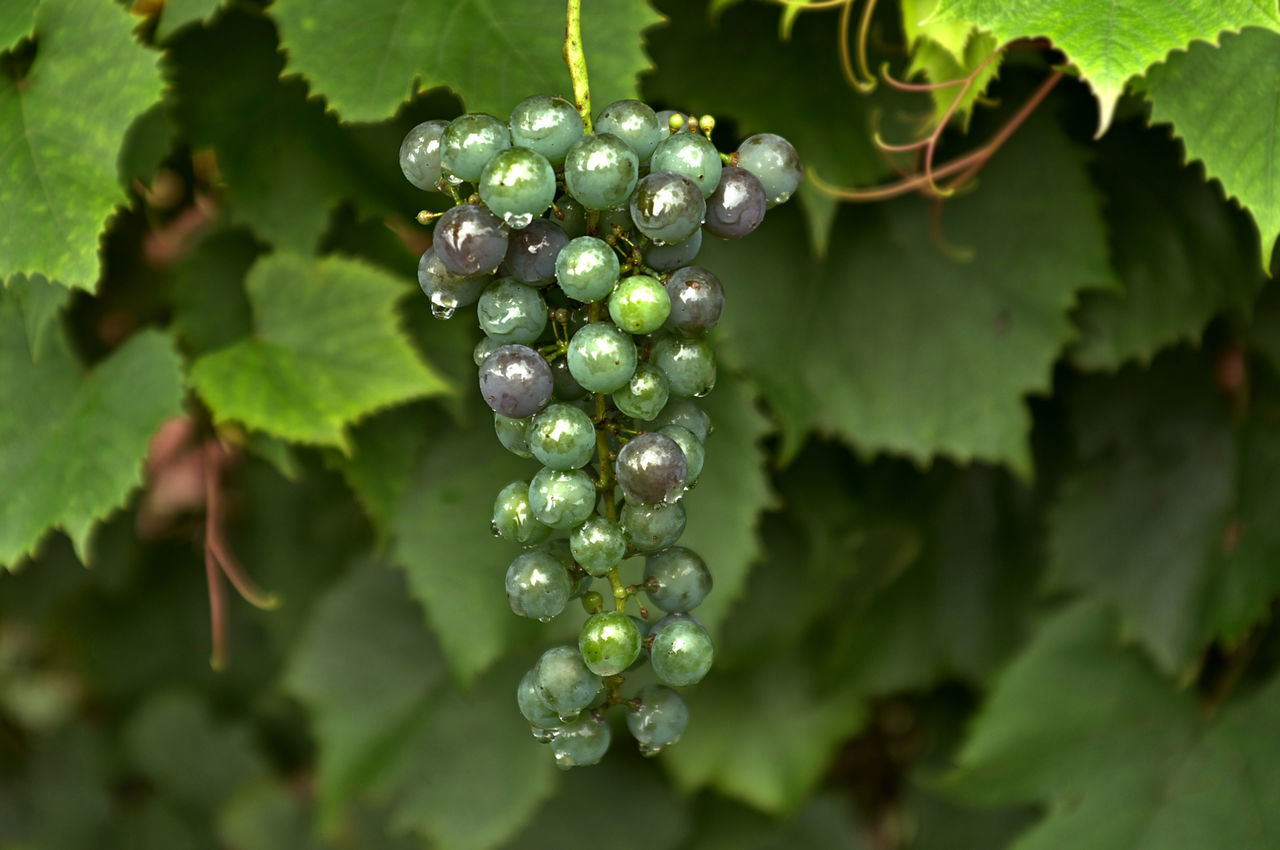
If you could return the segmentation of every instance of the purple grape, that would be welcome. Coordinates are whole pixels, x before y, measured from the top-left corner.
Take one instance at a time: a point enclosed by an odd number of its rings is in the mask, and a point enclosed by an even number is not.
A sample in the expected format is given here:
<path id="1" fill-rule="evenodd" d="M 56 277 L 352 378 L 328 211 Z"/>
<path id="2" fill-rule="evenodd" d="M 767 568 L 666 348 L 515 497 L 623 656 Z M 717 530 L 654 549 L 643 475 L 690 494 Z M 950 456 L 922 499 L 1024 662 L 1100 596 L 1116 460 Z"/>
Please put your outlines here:
<path id="1" fill-rule="evenodd" d="M 707 212 L 707 202 L 695 183 L 683 175 L 670 171 L 652 172 L 638 182 L 630 201 L 631 219 L 643 234 L 659 244 L 682 242 L 692 237 L 704 220 Z"/>
<path id="2" fill-rule="evenodd" d="M 706 333 L 718 323 L 724 307 L 724 296 L 721 284 L 717 277 L 704 267 L 690 266 L 676 271 L 664 284 L 670 299 L 671 310 L 664 326 L 684 337 L 696 337 Z"/>
<path id="3" fill-rule="evenodd" d="M 726 166 L 722 171 L 719 185 L 707 200 L 704 227 L 714 235 L 724 238 L 739 238 L 753 231 L 763 220 L 767 204 L 765 191 L 759 180 L 753 173 L 742 168 Z"/>
<path id="4" fill-rule="evenodd" d="M 479 385 L 484 400 L 492 410 L 510 418 L 521 418 L 532 415 L 546 406 L 552 397 L 553 379 L 551 370 L 545 359 L 535 350 L 523 345 L 506 345 L 498 348 L 487 357 L 479 368 Z"/>
<path id="5" fill-rule="evenodd" d="M 617 478 L 625 499 L 631 504 L 667 504 L 677 501 L 683 493 L 687 469 L 685 456 L 677 443 L 668 436 L 655 432 L 646 432 L 628 441 L 617 454 Z"/>
<path id="6" fill-rule="evenodd" d="M 559 225 L 546 219 L 537 219 L 524 228 L 511 234 L 504 263 L 509 274 L 521 283 L 539 287 L 545 286 L 555 280 L 555 261 L 560 251 L 569 241 L 569 237 Z"/>
<path id="7" fill-rule="evenodd" d="M 504 259 L 508 246 L 508 237 L 501 221 L 481 204 L 461 204 L 445 212 L 434 226 L 433 245 L 437 255 L 446 268 L 454 274 L 466 277 L 494 272 Z"/>

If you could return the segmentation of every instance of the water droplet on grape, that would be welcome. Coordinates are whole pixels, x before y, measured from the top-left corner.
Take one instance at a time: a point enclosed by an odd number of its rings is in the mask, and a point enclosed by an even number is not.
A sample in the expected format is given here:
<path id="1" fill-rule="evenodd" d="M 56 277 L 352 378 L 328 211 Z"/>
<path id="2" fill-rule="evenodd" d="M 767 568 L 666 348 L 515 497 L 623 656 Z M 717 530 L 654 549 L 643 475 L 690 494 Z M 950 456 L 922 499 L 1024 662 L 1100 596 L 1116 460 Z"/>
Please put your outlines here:
<path id="1" fill-rule="evenodd" d="M 656 757 L 664 748 L 660 746 L 653 746 L 645 744 L 639 744 L 639 750 L 642 756 L 649 757 Z"/>
<path id="2" fill-rule="evenodd" d="M 510 227 L 516 229 L 522 229 L 528 226 L 532 221 L 534 217 L 531 213 L 519 213 L 505 212 L 502 217 L 504 222 Z"/>
<path id="3" fill-rule="evenodd" d="M 546 616 L 537 618 L 539 622 L 544 623 L 550 623 L 553 618 L 550 616 Z"/>
<path id="4" fill-rule="evenodd" d="M 501 537 L 501 532 L 497 523 L 495 522 L 491 522 L 490 530 L 492 535 L 496 538 Z"/>
<path id="5" fill-rule="evenodd" d="M 447 320 L 453 316 L 457 308 L 458 304 L 457 299 L 439 293 L 431 295 L 431 310 L 432 314 L 436 319 Z"/>
<path id="6" fill-rule="evenodd" d="M 546 729 L 531 725 L 531 732 L 534 739 L 539 743 L 549 744 L 555 736 L 554 730 Z"/>
<path id="7" fill-rule="evenodd" d="M 568 770 L 576 766 L 576 761 L 566 753 L 562 751 L 555 753 L 555 760 L 557 767 L 564 770 Z"/>

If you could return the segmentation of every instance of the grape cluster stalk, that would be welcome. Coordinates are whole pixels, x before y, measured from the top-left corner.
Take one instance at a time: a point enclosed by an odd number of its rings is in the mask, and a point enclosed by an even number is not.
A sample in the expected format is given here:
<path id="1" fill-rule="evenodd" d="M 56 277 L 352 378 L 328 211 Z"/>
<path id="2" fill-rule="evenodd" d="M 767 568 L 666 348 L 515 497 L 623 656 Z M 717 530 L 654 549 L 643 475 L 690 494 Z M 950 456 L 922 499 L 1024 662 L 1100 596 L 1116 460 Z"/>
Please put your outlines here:
<path id="1" fill-rule="evenodd" d="M 691 613 L 712 589 L 712 574 L 699 554 L 678 544 L 687 520 L 681 496 L 700 479 L 711 421 L 695 402 L 714 388 L 717 366 L 706 334 L 719 322 L 726 297 L 715 273 L 693 264 L 705 236 L 727 239 L 743 237 L 760 225 L 768 208 L 789 199 L 803 176 L 797 153 L 784 138 L 771 134 L 752 135 L 731 154 L 721 154 L 710 140 L 714 121 L 625 99 L 606 106 L 592 122 L 563 97 L 536 94 L 518 104 L 506 122 L 485 113 L 424 122 L 411 130 L 399 148 L 402 172 L 417 188 L 449 194 L 455 204 L 443 214 L 422 213 L 418 220 L 434 224 L 432 247 L 421 256 L 417 278 L 438 319 L 474 303 L 483 338 L 474 351 L 482 397 L 493 411 L 496 437 L 508 451 L 541 464 L 530 479 L 509 482 L 494 501 L 493 534 L 523 548 L 507 569 L 505 587 L 511 610 L 521 616 L 549 622 L 577 599 L 588 614 L 576 645 L 549 648 L 517 685 L 517 704 L 537 740 L 551 745 L 557 764 L 565 768 L 599 762 L 611 743 L 607 709 L 624 705 L 627 726 L 644 754 L 654 755 L 680 738 L 689 720 L 688 707 L 676 689 L 699 682 L 712 666 L 714 647 L 708 632 Z M 643 574 L 631 585 L 621 579 L 624 561 L 643 555 Z M 628 697 L 622 687 L 633 672 L 650 682 Z M 653 620 L 649 606 L 666 614 Z"/>

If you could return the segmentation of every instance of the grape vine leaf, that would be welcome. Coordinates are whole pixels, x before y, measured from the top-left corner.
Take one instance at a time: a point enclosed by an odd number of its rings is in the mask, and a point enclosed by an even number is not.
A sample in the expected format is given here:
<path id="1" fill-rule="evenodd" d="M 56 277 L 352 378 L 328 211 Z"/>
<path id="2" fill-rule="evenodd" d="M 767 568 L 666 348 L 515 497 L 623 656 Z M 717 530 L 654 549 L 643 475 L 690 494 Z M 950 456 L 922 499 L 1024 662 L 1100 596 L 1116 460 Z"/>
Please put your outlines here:
<path id="1" fill-rule="evenodd" d="M 400 757 L 395 768 L 379 783 L 374 793 L 392 802 L 391 825 L 398 831 L 410 830 L 431 839 L 431 845 L 456 850 L 488 850 L 510 839 L 554 792 L 559 774 L 549 752 L 531 738 L 528 724 L 515 708 L 514 687 L 528 667 L 515 661 L 499 665 L 475 682 L 468 691 L 450 690 L 442 696 L 415 731 L 399 737 Z"/>
<path id="2" fill-rule="evenodd" d="M 697 551 L 713 571 L 716 589 L 698 609 L 698 618 L 714 633 L 742 591 L 748 571 L 761 552 L 757 527 L 761 513 L 775 504 L 764 465 L 767 460 L 759 442 L 769 431 L 769 422 L 755 407 L 754 393 L 748 384 L 736 376 L 723 375 L 712 394 L 699 401 L 716 428 L 707 438 L 708 452 L 697 486 L 683 497 L 689 521 L 680 543 Z"/>
<path id="3" fill-rule="evenodd" d="M 151 436 L 164 420 L 180 413 L 182 396 L 180 363 L 169 339 L 158 331 L 141 331 L 85 374 L 60 332 L 45 334 L 34 363 L 22 314 L 11 292 L 0 295 L 0 439 L 0 479 L 11 483 L 8 496 L 0 503 L 0 564 L 12 567 L 25 556 L 32 556 L 48 529 L 59 528 L 69 535 L 82 562 L 88 558 L 88 541 L 93 526 L 123 504 L 128 494 L 142 482 L 141 468 Z"/>
<path id="4" fill-rule="evenodd" d="M 381 158 L 372 156 L 360 145 L 358 135 L 324 112 L 323 104 L 308 98 L 307 86 L 299 79 L 279 79 L 284 64 L 270 19 L 245 9 L 234 7 L 221 10 L 206 26 L 184 28 L 173 36 L 166 49 L 166 76 L 172 85 L 166 99 L 185 140 L 196 150 L 211 148 L 216 155 L 217 173 L 232 222 L 249 225 L 260 239 L 300 254 L 313 253 L 325 230 L 331 210 L 343 199 L 353 199 L 362 210 L 379 215 L 420 210 L 422 192 L 404 181 L 391 146 Z"/>
<path id="5" fill-rule="evenodd" d="M 7 212 L 0 224 L 0 280 L 16 274 L 41 274 L 68 287 L 93 290 L 99 277 L 98 234 L 127 197 L 117 184 L 117 156 L 132 119 L 160 98 L 162 83 L 156 56 L 133 40 L 130 17 L 118 5 L 87 0 L 40 0 L 33 17 L 36 49 L 32 64 L 21 79 L 0 75 L 0 208 Z M 32 3 L 24 1 L 5 11 L 4 48 L 14 35 L 32 31 L 24 25 Z"/>
<path id="6" fill-rule="evenodd" d="M 1200 167 L 1179 168 L 1181 148 L 1162 132 L 1144 128 L 1137 122 L 1123 121 L 1095 146 L 1095 173 L 1106 196 L 1106 215 L 1111 235 L 1112 262 L 1123 283 L 1123 291 L 1084 293 L 1075 317 L 1082 336 L 1072 350 L 1072 360 L 1083 369 L 1117 369 L 1127 361 L 1149 362 L 1161 348 L 1181 340 L 1196 342 L 1212 317 L 1230 307 L 1247 312 L 1266 278 L 1256 267 L 1257 232 L 1245 213 L 1226 204 L 1217 188 L 1205 182 Z"/>
<path id="7" fill-rule="evenodd" d="M 252 308 L 244 288 L 245 280 L 264 249 L 247 230 L 240 228 L 217 229 L 204 236 L 182 260 L 173 276 L 173 330 L 188 352 L 197 357 L 232 344 L 252 332 Z"/>
<path id="8" fill-rule="evenodd" d="M 1077 605 L 1048 621 L 1031 647 L 1006 670 L 980 715 L 947 786 L 966 799 L 986 804 L 1040 801 L 1048 805 L 1047 815 L 1013 845 L 1018 850 L 1061 850 L 1084 847 L 1094 850 L 1129 850 L 1138 846 L 1188 850 L 1217 846 L 1256 850 L 1274 846 L 1280 832 L 1280 744 L 1270 732 L 1280 705 L 1280 679 L 1276 679 L 1248 698 L 1227 706 L 1213 724 L 1202 724 L 1188 695 L 1177 693 L 1135 654 L 1116 647 L 1112 621 L 1093 606 Z"/>
<path id="9" fill-rule="evenodd" d="M 19 275 L 10 278 L 6 287 L 9 291 L 8 298 L 12 300 L 21 314 L 31 359 L 35 361 L 45 346 L 49 334 L 56 331 L 56 322 L 62 309 L 70 298 L 71 290 L 53 283 L 43 276 L 37 275 L 30 277 Z"/>
<path id="10" fill-rule="evenodd" d="M 1046 37 L 1065 52 L 1094 93 L 1099 105 L 1099 136 L 1109 128 L 1116 104 L 1128 80 L 1196 40 L 1216 41 L 1220 33 L 1249 26 L 1280 27 L 1280 13 L 1274 0 L 1225 0 L 1170 3 L 1163 0 L 943 0 L 939 1 L 936 13 L 941 20 L 956 19 L 972 22 L 993 33 L 1001 44 L 1023 37 Z"/>
<path id="11" fill-rule="evenodd" d="M 501 488 L 513 480 L 528 480 L 537 467 L 501 449 L 491 431 L 491 418 L 478 413 L 472 421 L 486 423 L 463 429 L 438 428 L 416 467 L 393 524 L 394 562 L 406 569 L 412 594 L 422 603 L 457 679 L 467 683 L 511 648 L 539 633 L 532 624 L 512 614 L 503 590 L 503 575 L 515 553 L 511 544 L 494 538 L 490 531 L 494 499 Z"/>
<path id="12" fill-rule="evenodd" d="M 1280 442 L 1272 423 L 1280 408 L 1274 393 L 1260 393 L 1252 402 L 1253 416 L 1236 426 L 1208 371 L 1180 352 L 1158 358 L 1149 374 L 1131 368 L 1110 379 L 1097 377 L 1084 382 L 1072 396 L 1072 420 L 1081 460 L 1067 477 L 1049 519 L 1049 580 L 1056 586 L 1084 591 L 1117 607 L 1125 625 L 1167 673 L 1179 673 L 1192 662 L 1204 641 L 1217 638 L 1233 642 L 1264 615 L 1280 590 L 1280 535 L 1272 519 L 1280 506 Z"/>
<path id="13" fill-rule="evenodd" d="M 903 29 L 911 56 L 907 75 L 922 74 L 928 83 L 944 83 L 964 79 L 973 73 L 974 79 L 966 88 L 956 85 L 945 86 L 931 91 L 936 116 L 941 116 L 954 106 L 955 118 L 963 129 L 967 129 L 969 119 L 978 101 L 998 75 L 1002 57 L 994 54 L 998 45 L 994 37 L 968 21 L 955 19 L 939 19 L 932 16 L 937 0 L 900 0 Z"/>
<path id="14" fill-rule="evenodd" d="M 1251 27 L 1236 35 L 1223 35 L 1220 47 L 1197 43 L 1150 70 L 1144 90 L 1152 105 L 1152 121 L 1171 123 L 1186 146 L 1188 158 L 1203 161 L 1209 176 L 1219 180 L 1227 194 L 1251 212 L 1261 234 L 1262 267 L 1267 269 L 1280 232 L 1280 100 L 1280 33 Z"/>
<path id="15" fill-rule="evenodd" d="M 826 769 L 835 747 L 862 726 L 867 716 L 863 698 L 853 689 L 822 681 L 805 658 L 784 654 L 771 659 L 759 659 L 734 671 L 721 670 L 686 695 L 692 720 L 678 745 L 666 751 L 666 763 L 677 785 L 687 793 L 710 785 L 719 792 L 775 815 L 794 811 L 813 791 Z"/>
<path id="16" fill-rule="evenodd" d="M 35 29 L 35 16 L 40 0 L 11 0 L 7 3 L 5 14 L 0 17 L 0 51 L 7 51 L 18 41 L 31 35 Z"/>
<path id="17" fill-rule="evenodd" d="M 686 846 L 704 850 L 792 850 L 799 847 L 808 850 L 871 850 L 848 795 L 830 790 L 823 790 L 810 797 L 798 811 L 786 818 L 769 817 L 752 808 L 717 797 L 707 797 L 700 800 L 699 810 L 703 815 L 693 841 Z"/>
<path id="18" fill-rule="evenodd" d="M 166 0 L 160 10 L 154 37 L 160 42 L 166 42 L 173 34 L 190 25 L 209 19 L 222 4 L 222 0 Z"/>
<path id="19" fill-rule="evenodd" d="M 439 692 L 447 673 L 439 648 L 424 624 L 421 609 L 407 597 L 402 574 L 383 564 L 368 559 L 355 567 L 319 600 L 298 639 L 287 666 L 284 686 L 311 709 L 318 746 L 318 805 L 322 825 L 333 827 L 348 800 L 382 775 L 400 758 L 398 745 L 406 730 L 414 728 Z"/>
<path id="20" fill-rule="evenodd" d="M 842 211 L 831 257 L 815 263 L 798 253 L 795 221 L 784 211 L 770 211 L 767 224 L 740 245 L 705 244 L 700 259 L 738 296 L 722 321 L 722 351 L 757 382 L 784 424 L 784 458 L 792 455 L 806 430 L 815 427 L 837 433 L 863 453 L 891 452 L 925 463 L 935 456 L 1006 463 L 1024 476 L 1031 471 L 1027 438 L 1031 420 L 1023 396 L 1048 390 L 1052 363 L 1074 334 L 1067 313 L 1081 290 L 1114 287 L 1099 204 L 1080 154 L 1046 117 L 1035 118 L 1022 128 L 983 171 L 982 182 L 972 194 L 948 202 L 941 222 L 948 241 L 973 251 L 968 263 L 949 259 L 935 243 L 919 198 Z M 1031 182 L 1056 199 L 1052 209 L 1023 188 Z M 921 336 L 920 327 L 939 329 Z"/>
<path id="21" fill-rule="evenodd" d="M 563 9 L 523 0 L 470 0 L 424 5 L 405 0 L 378 0 L 372 3 L 355 0 L 285 0 L 272 7 L 289 60 L 287 73 L 305 75 L 314 90 L 347 121 L 379 121 L 394 114 L 402 102 L 417 92 L 442 85 L 454 89 L 472 112 L 486 112 L 505 117 L 521 99 L 540 92 L 573 95 L 562 53 L 565 35 Z M 582 17 L 582 31 L 595 109 L 636 94 L 636 77 L 649 66 L 641 46 L 641 32 L 662 20 L 644 0 L 613 0 L 607 8 L 587 6 Z"/>
<path id="22" fill-rule="evenodd" d="M 419 397 L 451 392 L 450 387 L 436 371 L 422 362 L 396 324 L 395 302 L 409 292 L 402 282 L 377 269 L 339 257 L 315 260 L 279 253 L 257 261 L 245 282 L 254 315 L 254 333 L 233 344 L 199 358 L 191 369 L 190 380 L 219 421 L 232 420 L 290 441 L 349 448 L 344 426 L 379 409 Z"/>
<path id="23" fill-rule="evenodd" d="M 433 430 L 431 417 L 421 404 L 410 404 L 380 413 L 360 423 L 353 429 L 350 455 L 334 451 L 326 453 L 326 462 L 339 470 L 359 501 L 366 514 L 384 537 L 390 534 L 399 505 L 412 482 L 415 463 Z"/>

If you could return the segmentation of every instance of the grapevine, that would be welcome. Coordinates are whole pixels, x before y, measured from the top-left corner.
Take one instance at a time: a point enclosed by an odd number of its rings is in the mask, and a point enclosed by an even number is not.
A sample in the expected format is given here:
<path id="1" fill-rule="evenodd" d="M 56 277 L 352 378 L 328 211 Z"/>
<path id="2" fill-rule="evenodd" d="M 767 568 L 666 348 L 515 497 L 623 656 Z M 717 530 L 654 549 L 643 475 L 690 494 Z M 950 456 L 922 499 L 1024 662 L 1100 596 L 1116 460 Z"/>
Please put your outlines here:
<path id="1" fill-rule="evenodd" d="M 716 362 L 707 334 L 717 325 L 726 302 L 722 283 L 713 272 L 693 264 L 704 239 L 745 237 L 760 225 L 768 208 L 789 200 L 803 177 L 799 157 L 788 141 L 774 134 L 753 135 L 727 154 L 712 143 L 715 120 L 623 99 L 592 115 L 577 0 L 569 0 L 564 52 L 577 102 L 539 93 L 517 104 L 506 123 L 486 113 L 423 122 L 408 132 L 399 151 L 402 172 L 415 187 L 448 195 L 455 204 L 442 214 L 422 212 L 417 220 L 433 227 L 432 246 L 421 256 L 417 279 L 440 320 L 473 303 L 484 336 L 474 352 L 482 397 L 493 411 L 496 436 L 506 450 L 542 464 L 529 480 L 511 481 L 499 491 L 494 507 L 492 533 L 522 547 L 505 574 L 506 593 L 514 614 L 549 622 L 577 598 L 587 614 L 577 645 L 549 648 L 517 684 L 517 704 L 537 740 L 550 744 L 557 764 L 566 768 L 599 762 L 612 742 L 605 711 L 623 705 L 628 729 L 648 756 L 678 741 L 690 718 L 677 688 L 695 684 L 708 674 L 714 658 L 713 638 L 692 613 L 712 589 L 712 571 L 697 553 L 678 544 L 687 519 L 681 498 L 700 476 L 711 420 L 696 402 L 716 385 Z M 647 662 L 656 681 L 627 695 L 627 675 Z M 643 555 L 643 573 L 634 584 L 623 581 L 624 561 Z M 609 583 L 604 593 L 592 587 L 598 578 Z M 649 606 L 666 614 L 655 620 Z"/>

